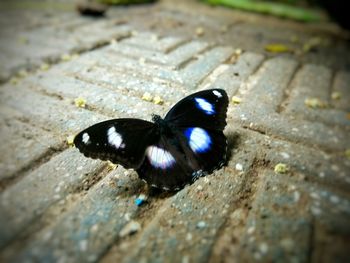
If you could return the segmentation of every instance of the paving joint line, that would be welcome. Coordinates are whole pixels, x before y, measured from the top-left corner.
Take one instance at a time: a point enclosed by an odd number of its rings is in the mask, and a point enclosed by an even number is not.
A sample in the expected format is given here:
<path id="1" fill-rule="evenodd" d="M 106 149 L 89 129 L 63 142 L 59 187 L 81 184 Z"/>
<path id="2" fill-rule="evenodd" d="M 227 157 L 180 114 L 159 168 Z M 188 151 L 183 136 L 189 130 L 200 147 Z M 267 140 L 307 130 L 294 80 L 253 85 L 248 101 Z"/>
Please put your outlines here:
<path id="1" fill-rule="evenodd" d="M 17 71 L 10 74 L 7 78 L 0 80 L 0 86 L 9 83 L 12 78 L 17 76 L 20 69 L 25 69 L 29 76 L 36 75 L 40 70 L 41 65 L 35 65 L 35 63 L 25 66 L 21 66 Z M 92 51 L 100 49 L 105 47 L 109 45 L 114 38 L 111 39 L 102 41 L 97 43 L 91 47 L 76 47 L 72 49 L 69 53 L 72 54 L 83 55 Z M 41 60 L 45 63 L 49 63 L 51 67 L 62 64 L 67 62 L 62 60 L 60 56 L 51 56 L 53 57 L 48 56 L 50 57 L 45 57 Z M 119 41 L 132 37 L 131 36 L 130 32 L 129 34 L 118 36 L 116 40 Z"/>
<path id="2" fill-rule="evenodd" d="M 277 134 L 271 134 L 265 131 L 262 131 L 256 128 L 250 127 L 246 125 L 239 126 L 242 128 L 242 129 L 252 131 L 250 132 L 255 132 L 273 139 L 277 139 L 281 141 L 283 141 L 296 145 L 305 145 L 305 144 L 310 148 L 314 150 L 321 151 L 327 154 L 338 154 L 343 152 L 341 151 L 337 151 L 321 147 L 320 145 L 311 144 L 303 142 L 299 142 L 292 140 L 288 140 L 284 137 L 277 136 L 279 135 Z"/>
<path id="3" fill-rule="evenodd" d="M 302 67 L 302 64 L 300 63 L 299 62 L 297 66 L 291 75 L 290 79 L 289 79 L 285 89 L 283 90 L 283 94 L 282 98 L 280 102 L 277 106 L 276 109 L 276 113 L 280 114 L 283 113 L 283 112 L 288 105 L 290 98 L 291 93 L 293 88 L 293 81 L 294 81 L 297 74 Z"/>
<path id="4" fill-rule="evenodd" d="M 38 158 L 37 158 L 26 165 L 19 170 L 15 171 L 16 176 L 12 176 L 15 174 L 11 174 L 10 177 L 6 178 L 0 180 L 0 192 L 10 187 L 15 184 L 23 178 L 30 172 L 35 170 L 43 164 L 47 162 L 60 153 L 67 149 L 68 147 L 66 143 L 62 143 L 58 145 L 55 148 L 51 147 L 38 156 Z"/>
<path id="5" fill-rule="evenodd" d="M 257 189 L 256 185 L 259 179 L 257 175 L 259 170 L 265 166 L 259 163 L 257 156 L 255 156 L 251 165 L 248 171 L 245 172 L 244 179 L 242 183 L 242 187 L 240 191 L 241 194 L 237 197 L 236 201 L 232 202 L 228 210 L 227 215 L 230 215 L 236 210 L 240 208 L 246 208 L 250 211 L 251 210 L 250 206 L 253 202 L 254 198 L 254 194 L 256 193 Z M 231 220 L 230 216 L 227 216 L 223 223 L 218 229 L 216 233 L 215 238 L 214 245 L 218 238 L 222 237 L 224 232 L 230 224 L 230 220 Z M 214 244 L 209 254 L 207 262 L 212 262 Z M 226 167 L 226 169 L 231 169 L 233 168 Z M 243 228 L 247 227 L 244 224 Z"/>
<path id="6" fill-rule="evenodd" d="M 87 184 L 87 188 L 84 188 L 84 180 L 82 184 L 71 190 L 72 191 L 62 199 L 57 200 L 49 206 L 41 213 L 33 219 L 33 224 L 29 224 L 18 234 L 11 239 L 5 246 L 1 248 L 1 252 L 5 252 L 7 248 L 17 247 L 16 246 L 20 247 L 26 246 L 30 242 L 31 238 L 41 232 L 60 221 L 67 213 L 77 205 L 79 205 L 80 200 L 78 197 L 69 203 L 69 209 L 62 210 L 58 209 L 61 205 L 60 202 L 67 199 L 67 197 L 75 195 L 83 194 L 100 182 L 111 171 L 107 163 L 95 171 L 90 179 L 91 183 Z M 53 211 L 59 211 L 58 215 L 56 212 L 52 215 Z M 48 217 L 52 220 L 47 220 Z"/>
<path id="7" fill-rule="evenodd" d="M 217 45 L 210 43 L 208 43 L 208 45 L 200 51 L 195 54 L 186 60 L 181 62 L 181 63 L 176 66 L 176 70 L 179 71 L 184 70 L 187 65 L 191 64 L 191 62 L 195 62 L 197 57 L 204 54 L 205 53 L 211 50 L 217 46 Z"/>

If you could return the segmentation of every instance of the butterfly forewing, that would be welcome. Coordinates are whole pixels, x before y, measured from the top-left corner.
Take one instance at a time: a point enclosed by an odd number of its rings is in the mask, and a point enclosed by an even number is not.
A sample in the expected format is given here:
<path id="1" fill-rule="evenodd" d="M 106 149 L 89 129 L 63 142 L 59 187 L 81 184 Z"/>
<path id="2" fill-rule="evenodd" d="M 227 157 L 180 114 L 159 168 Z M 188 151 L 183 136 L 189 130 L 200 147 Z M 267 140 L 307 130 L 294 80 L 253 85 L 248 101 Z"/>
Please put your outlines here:
<path id="1" fill-rule="evenodd" d="M 136 119 L 114 119 L 98 123 L 84 130 L 77 135 L 74 140 L 75 146 L 86 156 L 92 158 L 97 158 L 103 160 L 108 160 L 116 164 L 120 164 L 126 168 L 138 168 L 143 162 L 145 150 L 147 146 L 153 144 L 159 140 L 159 135 L 153 123 L 147 121 Z"/>
<path id="2" fill-rule="evenodd" d="M 226 125 L 226 114 L 228 103 L 228 99 L 227 95 L 225 91 L 221 89 L 213 89 L 209 90 L 205 90 L 197 92 L 188 96 L 181 100 L 169 111 L 165 117 L 165 120 L 169 122 L 178 127 L 202 127 L 208 129 L 223 130 Z"/>

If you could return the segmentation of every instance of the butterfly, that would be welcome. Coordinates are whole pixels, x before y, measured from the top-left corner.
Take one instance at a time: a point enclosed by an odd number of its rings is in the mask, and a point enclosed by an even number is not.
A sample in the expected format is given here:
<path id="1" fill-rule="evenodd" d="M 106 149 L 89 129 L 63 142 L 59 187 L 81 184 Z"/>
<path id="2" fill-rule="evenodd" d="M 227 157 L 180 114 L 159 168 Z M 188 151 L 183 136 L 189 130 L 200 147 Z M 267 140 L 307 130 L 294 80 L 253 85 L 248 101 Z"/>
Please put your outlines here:
<path id="1" fill-rule="evenodd" d="M 77 134 L 74 140 L 75 146 L 87 157 L 104 160 L 108 160 L 115 164 L 119 164 L 128 169 L 131 168 L 137 171 L 139 177 L 153 187 L 169 191 L 178 190 L 202 176 L 211 173 L 215 170 L 220 168 L 226 163 L 227 140 L 223 132 L 226 125 L 226 115 L 228 103 L 228 97 L 225 91 L 221 89 L 211 89 L 197 92 L 188 96 L 177 102 L 163 118 L 158 115 L 153 115 L 152 122 L 139 119 L 129 118 L 112 119 L 93 125 Z"/>

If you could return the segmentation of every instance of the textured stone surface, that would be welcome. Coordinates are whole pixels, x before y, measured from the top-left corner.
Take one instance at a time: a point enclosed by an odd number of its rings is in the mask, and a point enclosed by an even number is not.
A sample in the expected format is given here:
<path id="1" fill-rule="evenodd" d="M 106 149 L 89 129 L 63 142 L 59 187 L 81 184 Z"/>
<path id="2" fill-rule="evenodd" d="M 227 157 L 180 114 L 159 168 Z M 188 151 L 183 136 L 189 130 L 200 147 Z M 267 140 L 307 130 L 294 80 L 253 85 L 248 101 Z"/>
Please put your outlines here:
<path id="1" fill-rule="evenodd" d="M 2 142 L 0 146 L 0 150 L 2 153 L 0 160 L 0 176 L 1 180 L 8 179 L 15 177 L 17 172 L 30 168 L 33 164 L 46 156 L 50 156 L 53 152 L 59 149 L 62 144 L 57 137 L 54 137 L 46 131 L 26 123 L 16 120 L 12 114 L 2 107 L 2 112 L 0 124 L 0 135 Z"/>
<path id="2" fill-rule="evenodd" d="M 1 11 L 0 76 L 0 140 L 0 262 L 269 262 L 349 262 L 348 243 L 350 235 L 350 160 L 346 153 L 350 149 L 349 128 L 349 81 L 350 49 L 343 37 L 347 35 L 332 25 L 309 25 L 258 15 L 207 6 L 195 1 L 162 1 L 153 4 L 108 9 L 106 17 L 98 19 L 82 17 L 71 11 L 72 3 L 39 1 L 30 8 L 17 0 Z M 67 145 L 67 137 L 101 120 L 124 117 L 150 119 L 152 113 L 164 115 L 175 102 L 194 91 L 209 88 L 221 88 L 227 91 L 230 101 L 225 132 L 229 143 L 228 165 L 175 193 L 150 192 L 134 171 L 87 158 Z M 287 54 L 272 54 L 265 51 L 265 44 L 280 43 L 290 46 L 294 51 Z M 326 103 L 324 108 L 311 108 L 305 104 L 305 99 L 316 98 Z M 143 99 L 146 92 L 151 97 L 160 96 L 164 103 L 160 105 Z M 303 46 L 311 41 L 319 43 L 313 50 L 303 52 Z M 276 164 L 285 164 L 288 170 L 282 174 L 274 171 Z M 140 207 L 135 202 L 140 195 L 151 193 Z M 78 97 L 87 101 L 84 108 L 77 107 L 74 102 Z M 55 12 L 51 11 L 50 5 L 55 5 Z"/>
<path id="3" fill-rule="evenodd" d="M 1 235 L 1 241 L 0 246 L 2 247 L 10 240 L 14 238 L 32 222 L 38 217 L 51 205 L 61 200 L 64 200 L 67 195 L 73 193 L 79 189 L 83 189 L 93 183 L 94 178 L 98 177 L 102 170 L 103 166 L 100 162 L 88 160 L 79 154 L 74 149 L 69 149 L 54 157 L 48 162 L 42 165 L 38 169 L 27 175 L 21 180 L 1 193 L 1 198 L 0 210 L 2 215 L 1 220 L 2 228 Z"/>

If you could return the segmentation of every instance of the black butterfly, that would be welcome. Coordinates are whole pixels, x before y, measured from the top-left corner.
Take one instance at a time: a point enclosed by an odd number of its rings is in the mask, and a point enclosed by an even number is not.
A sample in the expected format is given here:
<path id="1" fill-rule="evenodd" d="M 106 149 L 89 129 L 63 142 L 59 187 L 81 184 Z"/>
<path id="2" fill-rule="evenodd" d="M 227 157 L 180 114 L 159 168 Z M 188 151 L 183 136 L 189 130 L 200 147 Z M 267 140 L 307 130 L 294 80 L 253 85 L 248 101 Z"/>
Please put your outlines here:
<path id="1" fill-rule="evenodd" d="M 199 177 L 207 174 L 223 166 L 226 160 L 227 141 L 223 131 L 226 125 L 226 114 L 228 103 L 227 93 L 221 89 L 212 89 L 197 92 L 182 99 L 168 112 L 164 119 L 157 115 L 153 115 L 153 123 L 139 119 L 126 118 L 109 120 L 94 125 L 80 132 L 74 139 L 75 146 L 87 157 L 109 160 L 114 163 L 120 164 L 126 168 L 132 168 L 136 170 L 140 177 L 152 186 L 166 190 L 178 190 L 186 184 L 194 181 Z"/>

